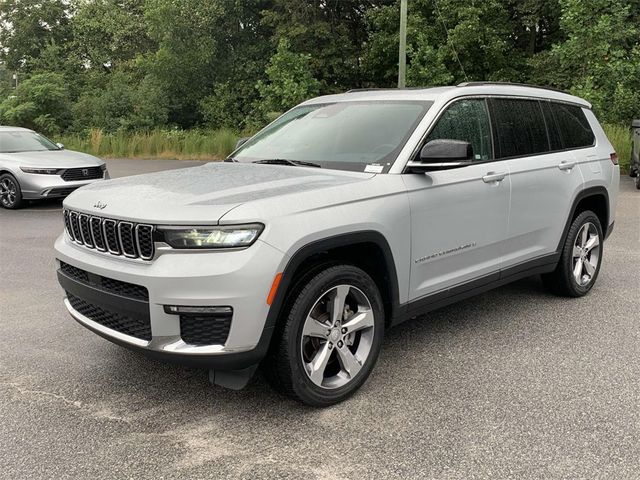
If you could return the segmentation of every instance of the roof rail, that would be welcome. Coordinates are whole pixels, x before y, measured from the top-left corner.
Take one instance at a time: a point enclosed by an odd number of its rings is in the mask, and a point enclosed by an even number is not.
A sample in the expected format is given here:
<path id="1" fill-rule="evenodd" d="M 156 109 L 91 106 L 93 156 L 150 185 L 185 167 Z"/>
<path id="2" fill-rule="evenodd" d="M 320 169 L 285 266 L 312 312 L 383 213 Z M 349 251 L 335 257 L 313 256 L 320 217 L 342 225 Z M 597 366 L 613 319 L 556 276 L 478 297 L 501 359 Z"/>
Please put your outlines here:
<path id="1" fill-rule="evenodd" d="M 378 87 L 376 88 L 361 88 L 351 89 L 346 92 L 347 93 L 367 92 L 370 91 L 387 91 L 408 90 L 423 90 L 431 87 L 404 87 L 400 88 L 394 87 Z"/>
<path id="2" fill-rule="evenodd" d="M 472 81 L 468 82 L 464 82 L 457 85 L 458 87 L 477 86 L 490 85 L 513 86 L 517 86 L 533 88 L 543 89 L 557 92 L 566 94 L 567 92 L 557 88 L 552 87 L 521 83 L 513 82 L 482 81 Z"/>

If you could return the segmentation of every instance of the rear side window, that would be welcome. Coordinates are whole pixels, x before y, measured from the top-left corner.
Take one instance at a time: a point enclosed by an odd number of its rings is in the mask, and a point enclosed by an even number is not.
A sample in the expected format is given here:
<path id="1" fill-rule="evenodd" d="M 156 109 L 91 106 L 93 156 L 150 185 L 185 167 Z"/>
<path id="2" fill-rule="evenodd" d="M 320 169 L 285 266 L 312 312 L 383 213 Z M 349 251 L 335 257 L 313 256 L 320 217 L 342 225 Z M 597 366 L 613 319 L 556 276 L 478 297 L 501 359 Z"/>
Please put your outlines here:
<path id="1" fill-rule="evenodd" d="M 553 111 L 561 140 L 565 149 L 593 146 L 595 138 L 588 121 L 581 107 L 572 105 L 556 103 L 551 103 L 551 108 Z"/>
<path id="2" fill-rule="evenodd" d="M 540 104 L 542 108 L 550 143 L 550 149 L 553 151 L 558 151 L 564 149 L 560 135 L 559 130 L 555 121 L 552 107 L 552 103 L 547 101 L 541 101 Z"/>
<path id="3" fill-rule="evenodd" d="M 523 156 L 548 152 L 550 148 L 543 112 L 539 102 L 535 100 L 511 99 L 491 99 L 490 103 L 496 139 L 496 158 L 503 158 Z"/>

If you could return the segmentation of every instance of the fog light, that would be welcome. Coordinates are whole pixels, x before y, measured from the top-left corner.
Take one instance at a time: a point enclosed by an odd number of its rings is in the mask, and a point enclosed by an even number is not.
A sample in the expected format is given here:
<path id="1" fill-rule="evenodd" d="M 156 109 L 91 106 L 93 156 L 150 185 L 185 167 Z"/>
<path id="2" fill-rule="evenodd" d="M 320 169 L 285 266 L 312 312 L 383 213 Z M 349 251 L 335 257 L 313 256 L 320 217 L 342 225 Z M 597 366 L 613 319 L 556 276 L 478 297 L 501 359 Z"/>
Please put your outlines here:
<path id="1" fill-rule="evenodd" d="M 232 307 L 226 306 L 182 306 L 164 305 L 164 311 L 169 314 L 186 315 L 227 315 L 232 313 L 233 311 Z"/>

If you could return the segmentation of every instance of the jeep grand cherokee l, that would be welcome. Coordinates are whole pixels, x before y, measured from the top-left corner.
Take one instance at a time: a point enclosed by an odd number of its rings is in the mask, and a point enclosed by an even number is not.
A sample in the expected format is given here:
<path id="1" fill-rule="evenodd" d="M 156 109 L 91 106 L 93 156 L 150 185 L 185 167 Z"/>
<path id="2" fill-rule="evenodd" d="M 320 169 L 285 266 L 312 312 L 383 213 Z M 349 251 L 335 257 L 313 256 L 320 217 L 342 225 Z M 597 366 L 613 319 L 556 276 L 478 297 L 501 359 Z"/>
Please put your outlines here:
<path id="1" fill-rule="evenodd" d="M 578 298 L 588 293 L 595 283 L 603 258 L 603 241 L 612 230 L 620 175 L 616 154 L 586 101 L 560 92 L 525 86 L 481 83 L 431 89 L 358 91 L 312 99 L 290 110 L 238 148 L 225 162 L 101 182 L 78 190 L 64 201 L 65 232 L 55 241 L 59 280 L 65 292 L 65 307 L 79 323 L 112 342 L 161 358 L 209 368 L 212 382 L 232 388 L 242 388 L 260 363 L 276 389 L 310 405 L 325 406 L 345 399 L 364 383 L 374 367 L 386 328 L 445 305 L 530 275 L 542 274 L 545 285 L 555 293 Z"/>

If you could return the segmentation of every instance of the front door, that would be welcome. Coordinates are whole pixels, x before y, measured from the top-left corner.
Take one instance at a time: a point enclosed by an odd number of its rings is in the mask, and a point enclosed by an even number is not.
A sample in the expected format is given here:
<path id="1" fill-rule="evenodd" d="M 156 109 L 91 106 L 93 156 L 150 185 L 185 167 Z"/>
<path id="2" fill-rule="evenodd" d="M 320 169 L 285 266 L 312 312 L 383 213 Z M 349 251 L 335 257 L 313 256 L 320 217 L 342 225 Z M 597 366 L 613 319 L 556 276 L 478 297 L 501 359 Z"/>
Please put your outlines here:
<path id="1" fill-rule="evenodd" d="M 409 299 L 414 300 L 436 292 L 446 293 L 446 289 L 475 280 L 479 282 L 495 280 L 499 274 L 504 239 L 506 238 L 510 196 L 510 178 L 506 162 L 494 161 L 490 124 L 486 100 L 478 98 L 460 99 L 448 106 L 436 123 L 424 143 L 436 139 L 453 139 L 466 141 L 472 144 L 475 162 L 467 167 L 419 174 L 404 174 L 403 178 L 407 187 L 411 211 L 411 271 Z"/>

